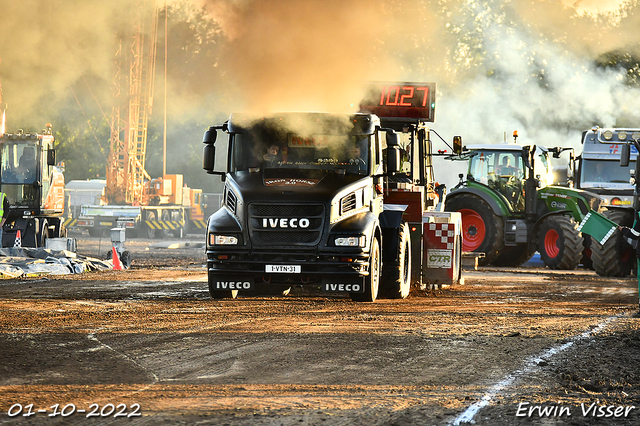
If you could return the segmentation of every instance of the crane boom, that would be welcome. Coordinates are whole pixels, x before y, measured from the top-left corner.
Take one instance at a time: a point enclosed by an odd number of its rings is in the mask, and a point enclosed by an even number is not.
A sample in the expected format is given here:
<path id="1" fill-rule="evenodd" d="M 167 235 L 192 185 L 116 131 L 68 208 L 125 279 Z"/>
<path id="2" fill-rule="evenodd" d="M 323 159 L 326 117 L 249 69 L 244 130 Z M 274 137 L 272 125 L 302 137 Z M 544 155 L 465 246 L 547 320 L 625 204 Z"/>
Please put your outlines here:
<path id="1" fill-rule="evenodd" d="M 145 169 L 148 119 L 153 105 L 153 92 L 155 77 L 155 62 L 157 26 L 157 13 L 156 0 L 137 0 L 130 34 L 118 34 L 116 58 L 116 70 L 113 86 L 114 105 L 112 111 L 110 150 L 107 166 L 107 174 L 105 196 L 108 204 L 126 204 L 139 205 L 143 200 L 144 181 L 150 177 Z"/>
<path id="2" fill-rule="evenodd" d="M 189 188 L 184 182 L 183 174 L 168 174 L 152 179 L 145 169 L 148 123 L 152 108 L 155 80 L 158 21 L 159 11 L 156 0 L 136 0 L 131 12 L 132 21 L 128 31 L 119 33 L 116 42 L 115 73 L 112 87 L 114 102 L 111 121 L 110 152 L 107 160 L 105 193 L 99 205 L 81 205 L 80 214 L 73 226 L 88 230 L 91 236 L 98 236 L 115 227 L 127 229 L 132 235 L 153 238 L 158 234 L 165 236 L 185 236 L 189 230 L 204 227 L 201 199 L 202 189 Z M 168 13 L 165 1 L 164 12 Z"/>

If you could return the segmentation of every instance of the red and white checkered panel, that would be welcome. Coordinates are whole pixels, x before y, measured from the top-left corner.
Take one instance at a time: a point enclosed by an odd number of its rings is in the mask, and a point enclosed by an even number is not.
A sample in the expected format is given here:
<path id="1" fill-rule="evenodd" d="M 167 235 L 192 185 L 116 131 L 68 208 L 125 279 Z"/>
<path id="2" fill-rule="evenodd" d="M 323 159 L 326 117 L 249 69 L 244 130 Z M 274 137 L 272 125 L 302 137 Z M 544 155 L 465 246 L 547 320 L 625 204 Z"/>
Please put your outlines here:
<path id="1" fill-rule="evenodd" d="M 423 217 L 423 240 L 424 258 L 422 274 L 423 282 L 435 285 L 449 285 L 459 282 L 459 246 L 456 248 L 456 236 L 461 239 L 461 215 L 457 212 L 424 212 Z"/>
<path id="2" fill-rule="evenodd" d="M 426 241 L 428 242 L 428 248 L 437 249 L 446 249 L 450 250 L 454 249 L 456 231 L 454 223 L 427 223 L 425 226 Z"/>

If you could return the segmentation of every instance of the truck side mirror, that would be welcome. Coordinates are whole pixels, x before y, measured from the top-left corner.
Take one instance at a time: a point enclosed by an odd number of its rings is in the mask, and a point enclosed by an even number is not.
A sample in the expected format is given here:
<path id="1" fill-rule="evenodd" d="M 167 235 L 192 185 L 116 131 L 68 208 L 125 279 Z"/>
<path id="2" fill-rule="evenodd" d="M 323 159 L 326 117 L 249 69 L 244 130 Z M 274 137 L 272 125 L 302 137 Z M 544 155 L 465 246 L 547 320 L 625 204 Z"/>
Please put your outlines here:
<path id="1" fill-rule="evenodd" d="M 56 163 L 56 159 L 55 150 L 51 149 L 50 148 L 47 152 L 47 165 L 50 166 L 54 166 Z"/>
<path id="2" fill-rule="evenodd" d="M 627 167 L 629 166 L 630 158 L 630 145 L 628 144 L 623 144 L 621 148 L 620 162 L 620 166 L 623 167 Z"/>
<path id="3" fill-rule="evenodd" d="M 203 136 L 203 142 L 205 145 L 203 151 L 203 169 L 209 174 L 213 174 L 215 166 L 215 147 L 214 145 L 217 138 L 217 130 L 215 127 L 211 127 L 206 130 Z"/>
<path id="4" fill-rule="evenodd" d="M 462 137 L 460 136 L 454 136 L 453 139 L 453 153 L 457 155 L 461 155 L 463 148 L 462 141 Z"/>
<path id="5" fill-rule="evenodd" d="M 215 127 L 211 127 L 207 130 L 206 130 L 203 136 L 203 143 L 212 145 L 215 144 L 217 137 L 217 130 Z"/>
<path id="6" fill-rule="evenodd" d="M 386 148 L 386 160 L 387 158 L 386 170 L 388 175 L 393 175 L 402 172 L 401 155 L 400 147 L 397 145 L 391 145 Z"/>
<path id="7" fill-rule="evenodd" d="M 386 171 L 388 175 L 393 175 L 398 173 L 402 170 L 400 146 L 398 144 L 398 137 L 396 132 L 392 130 L 386 130 L 386 141 L 387 145 L 386 152 Z"/>
<path id="8" fill-rule="evenodd" d="M 203 152 L 203 169 L 209 174 L 213 174 L 215 166 L 215 147 L 212 142 L 204 145 Z"/>

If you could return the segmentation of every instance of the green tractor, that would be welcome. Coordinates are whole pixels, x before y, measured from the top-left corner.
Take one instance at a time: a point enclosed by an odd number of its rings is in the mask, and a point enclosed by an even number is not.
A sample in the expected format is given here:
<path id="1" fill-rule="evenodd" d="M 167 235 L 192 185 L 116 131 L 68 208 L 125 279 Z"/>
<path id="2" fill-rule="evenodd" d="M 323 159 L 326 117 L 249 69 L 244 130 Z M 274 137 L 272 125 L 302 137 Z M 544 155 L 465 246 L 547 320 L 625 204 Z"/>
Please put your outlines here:
<path id="1" fill-rule="evenodd" d="M 462 148 L 461 143 L 454 147 L 454 155 L 448 158 L 468 160 L 469 165 L 466 182 L 460 174 L 460 182 L 446 198 L 445 211 L 457 211 L 462 214 L 463 234 L 463 252 L 482 252 L 486 255 L 478 260 L 480 265 L 517 266 L 527 262 L 537 250 L 548 268 L 568 270 L 574 269 L 583 261 L 584 239 L 577 227 L 590 209 L 600 211 L 601 199 L 596 195 L 585 191 L 551 185 L 553 178 L 550 163 L 550 153 L 557 159 L 565 149 L 561 148 L 549 149 L 534 145 L 524 146 L 513 143 L 477 145 Z"/>

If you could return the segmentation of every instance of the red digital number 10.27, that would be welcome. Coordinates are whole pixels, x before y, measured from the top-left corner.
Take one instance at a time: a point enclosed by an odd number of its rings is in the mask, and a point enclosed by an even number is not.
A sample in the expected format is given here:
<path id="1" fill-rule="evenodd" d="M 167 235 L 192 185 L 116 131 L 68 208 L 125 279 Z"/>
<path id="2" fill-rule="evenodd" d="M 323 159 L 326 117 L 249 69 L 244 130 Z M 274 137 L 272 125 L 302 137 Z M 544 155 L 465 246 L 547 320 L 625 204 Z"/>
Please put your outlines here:
<path id="1" fill-rule="evenodd" d="M 381 92 L 380 105 L 393 106 L 406 106 L 408 107 L 413 106 L 411 102 L 407 102 L 413 99 L 415 91 L 424 91 L 421 106 L 427 106 L 428 92 L 428 87 L 403 86 L 401 89 L 400 86 L 391 86 L 389 87 L 383 87 Z M 391 98 L 395 93 L 395 98 Z"/>

